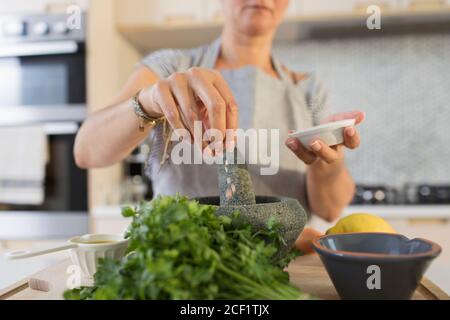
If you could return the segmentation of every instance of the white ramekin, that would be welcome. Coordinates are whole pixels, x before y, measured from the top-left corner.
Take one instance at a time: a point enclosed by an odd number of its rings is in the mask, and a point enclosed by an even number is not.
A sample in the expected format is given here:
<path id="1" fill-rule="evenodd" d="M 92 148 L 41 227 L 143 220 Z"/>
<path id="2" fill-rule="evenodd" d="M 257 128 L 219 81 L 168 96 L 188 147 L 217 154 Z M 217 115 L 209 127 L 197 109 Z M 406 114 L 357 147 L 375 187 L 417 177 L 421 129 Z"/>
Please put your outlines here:
<path id="1" fill-rule="evenodd" d="M 125 254 L 128 246 L 128 240 L 124 238 L 122 234 L 88 234 L 82 236 L 71 238 L 68 243 L 70 243 L 78 245 L 70 250 L 70 255 L 72 262 L 80 267 L 83 274 L 87 277 L 91 278 L 96 273 L 100 257 L 101 258 L 121 259 Z M 96 244 L 88 243 L 95 241 L 114 241 L 111 243 L 102 243 Z"/>

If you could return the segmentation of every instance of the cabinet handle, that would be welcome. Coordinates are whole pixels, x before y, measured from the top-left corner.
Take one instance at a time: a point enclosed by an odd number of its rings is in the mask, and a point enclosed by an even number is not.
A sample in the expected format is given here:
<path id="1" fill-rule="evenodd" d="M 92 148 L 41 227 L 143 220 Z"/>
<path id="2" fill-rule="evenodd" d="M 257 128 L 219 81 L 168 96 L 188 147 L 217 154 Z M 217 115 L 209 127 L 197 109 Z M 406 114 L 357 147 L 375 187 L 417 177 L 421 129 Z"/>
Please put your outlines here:
<path id="1" fill-rule="evenodd" d="M 78 44 L 74 41 L 57 41 L 53 42 L 45 42 L 25 43 L 9 45 L 4 45 L 0 46 L 0 57 L 15 57 L 45 55 L 68 54 L 72 54 L 78 52 Z"/>

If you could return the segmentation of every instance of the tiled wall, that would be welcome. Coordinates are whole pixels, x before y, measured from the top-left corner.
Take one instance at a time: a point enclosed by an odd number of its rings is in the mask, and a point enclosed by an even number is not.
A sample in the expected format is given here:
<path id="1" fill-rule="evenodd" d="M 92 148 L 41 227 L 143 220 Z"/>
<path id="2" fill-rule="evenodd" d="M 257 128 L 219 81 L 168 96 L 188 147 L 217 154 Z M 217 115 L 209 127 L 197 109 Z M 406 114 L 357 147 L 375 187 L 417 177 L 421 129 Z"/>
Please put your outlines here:
<path id="1" fill-rule="evenodd" d="M 359 38 L 332 40 L 310 40 L 293 44 L 285 44 L 277 45 L 275 53 L 277 57 L 290 67 L 296 70 L 317 72 L 328 87 L 333 107 L 336 112 L 355 109 L 364 110 L 367 114 L 367 119 L 360 127 L 363 142 L 359 149 L 348 153 L 348 163 L 355 180 L 360 183 L 380 183 L 400 186 L 405 182 L 422 183 L 450 183 L 450 35 L 431 34 L 414 36 L 408 35 L 374 38 Z"/>

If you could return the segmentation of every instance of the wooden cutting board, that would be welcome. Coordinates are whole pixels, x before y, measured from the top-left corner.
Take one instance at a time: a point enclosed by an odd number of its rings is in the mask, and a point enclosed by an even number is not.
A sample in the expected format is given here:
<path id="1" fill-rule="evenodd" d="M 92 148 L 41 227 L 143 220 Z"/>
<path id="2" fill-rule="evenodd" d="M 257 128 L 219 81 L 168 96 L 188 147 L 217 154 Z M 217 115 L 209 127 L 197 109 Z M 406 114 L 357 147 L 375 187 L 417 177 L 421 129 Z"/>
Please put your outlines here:
<path id="1" fill-rule="evenodd" d="M 292 283 L 300 288 L 305 292 L 310 294 L 315 297 L 327 300 L 336 300 L 340 299 L 322 263 L 317 255 L 313 254 L 297 258 L 297 259 L 288 266 L 287 271 L 289 272 Z M 413 296 L 412 300 L 450 300 L 450 297 L 442 290 L 429 280 L 427 278 L 423 278 L 419 286 Z"/>
<path id="2" fill-rule="evenodd" d="M 299 257 L 288 265 L 287 271 L 290 273 L 291 282 L 305 292 L 320 299 L 333 300 L 340 299 L 320 260 L 317 255 L 306 255 L 308 256 Z M 6 299 L 19 300 L 55 300 L 62 299 L 62 293 L 67 287 L 66 282 L 70 275 L 67 271 L 71 263 L 69 259 L 62 261 L 62 262 L 37 273 L 29 278 L 33 278 L 47 281 L 51 289 L 47 292 L 39 291 L 31 289 L 28 284 L 28 278 L 0 291 L 0 300 Z M 449 296 L 429 280 L 424 278 L 413 296 L 413 300 L 450 300 Z"/>

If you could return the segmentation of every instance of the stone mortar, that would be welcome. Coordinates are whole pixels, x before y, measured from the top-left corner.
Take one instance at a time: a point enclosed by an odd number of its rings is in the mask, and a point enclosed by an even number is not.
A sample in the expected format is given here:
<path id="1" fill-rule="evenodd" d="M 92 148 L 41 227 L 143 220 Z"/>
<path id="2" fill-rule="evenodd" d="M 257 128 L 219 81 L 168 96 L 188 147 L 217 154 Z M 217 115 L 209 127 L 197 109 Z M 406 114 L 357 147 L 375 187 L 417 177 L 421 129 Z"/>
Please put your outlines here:
<path id="1" fill-rule="evenodd" d="M 255 196 L 249 172 L 246 165 L 238 163 L 238 154 L 236 150 L 232 153 L 224 154 L 224 164 L 220 164 L 218 168 L 219 188 L 220 197 L 212 197 L 196 198 L 200 203 L 217 206 L 217 214 L 230 215 L 237 211 L 250 222 L 255 230 L 265 228 L 270 217 L 275 216 L 280 226 L 280 232 L 287 245 L 281 248 L 279 254 L 285 253 L 291 248 L 302 231 L 307 221 L 307 215 L 305 211 L 296 199 L 284 197 L 266 196 Z"/>

